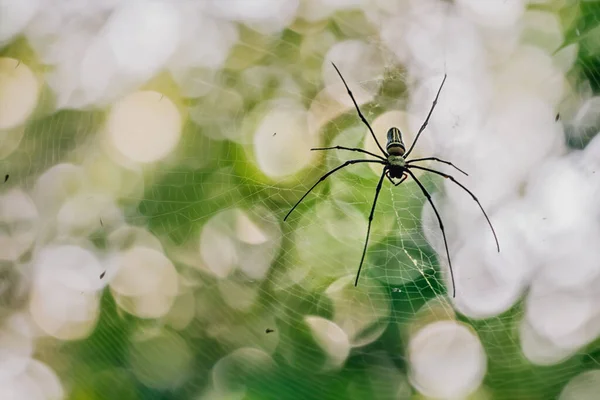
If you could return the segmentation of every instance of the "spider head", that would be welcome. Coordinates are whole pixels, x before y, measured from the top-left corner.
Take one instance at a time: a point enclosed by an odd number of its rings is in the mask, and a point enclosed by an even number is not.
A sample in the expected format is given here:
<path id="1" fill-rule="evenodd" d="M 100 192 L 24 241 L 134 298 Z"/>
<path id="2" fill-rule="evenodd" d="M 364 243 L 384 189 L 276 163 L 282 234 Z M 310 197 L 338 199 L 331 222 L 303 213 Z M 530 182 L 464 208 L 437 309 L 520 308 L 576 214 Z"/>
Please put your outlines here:
<path id="1" fill-rule="evenodd" d="M 406 151 L 401 132 L 397 127 L 393 127 L 388 130 L 387 135 L 387 144 L 386 149 L 389 155 L 399 156 L 403 156 Z"/>

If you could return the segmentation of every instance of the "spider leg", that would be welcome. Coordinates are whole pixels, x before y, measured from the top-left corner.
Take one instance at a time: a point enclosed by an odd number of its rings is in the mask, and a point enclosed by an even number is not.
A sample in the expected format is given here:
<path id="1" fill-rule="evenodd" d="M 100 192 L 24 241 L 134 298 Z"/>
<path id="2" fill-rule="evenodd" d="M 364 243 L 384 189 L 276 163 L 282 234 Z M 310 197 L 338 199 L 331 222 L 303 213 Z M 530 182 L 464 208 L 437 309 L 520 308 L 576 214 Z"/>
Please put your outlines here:
<path id="1" fill-rule="evenodd" d="M 372 136 L 382 153 L 387 157 L 387 154 L 382 147 L 376 137 L 370 125 L 365 118 L 360 110 L 360 109 L 354 98 L 354 97 L 345 80 L 336 65 L 332 61 L 332 64 L 343 82 L 346 89 L 353 102 L 361 120 L 368 128 L 372 135 Z"/>
<path id="2" fill-rule="evenodd" d="M 478 205 L 485 217 L 489 225 L 494 236 L 497 247 L 497 251 L 500 251 L 498 240 L 495 231 L 489 218 L 487 214 L 481 204 L 477 198 L 472 192 L 459 182 L 453 177 L 447 174 L 431 169 L 414 165 L 411 165 L 407 168 L 414 168 L 434 173 L 450 180 L 459 186 L 469 194 Z"/>
<path id="3" fill-rule="evenodd" d="M 422 133 L 428 124 L 429 120 L 436 105 L 441 91 L 444 84 L 446 80 L 447 75 L 445 74 L 442 82 L 439 88 L 430 110 L 426 118 L 418 132 L 411 146 L 408 151 L 404 154 L 404 157 L 407 158 L 409 154 L 410 154 L 417 142 L 421 133 Z"/>
<path id="4" fill-rule="evenodd" d="M 311 152 L 312 151 L 326 150 L 337 149 L 360 152 L 366 154 L 370 155 L 379 159 L 383 161 L 387 160 L 381 156 L 375 154 L 365 150 L 357 148 L 352 148 L 341 146 L 332 146 L 334 147 L 315 148 L 311 148 Z"/>
<path id="5" fill-rule="evenodd" d="M 410 170 L 407 169 L 406 171 L 413 179 L 418 185 L 432 207 L 436 215 L 439 225 L 440 229 L 442 233 L 446 252 L 448 260 L 453 290 L 452 298 L 456 297 L 455 296 L 456 290 L 454 277 L 453 272 L 447 241 L 443 224 L 441 217 L 438 211 L 433 202 L 429 193 L 423 185 Z"/>
<path id="6" fill-rule="evenodd" d="M 367 247 L 370 234 L 371 224 L 373 219 L 374 213 L 378 198 L 382 185 L 383 180 L 386 175 L 387 166 L 383 171 L 379 180 L 375 193 L 374 201 L 371 210 L 369 217 L 367 233 L 364 247 L 362 255 L 355 282 L 355 287 L 357 286 L 364 259 L 366 254 Z"/>
<path id="7" fill-rule="evenodd" d="M 326 173 L 308 190 L 284 217 L 284 222 L 292 212 L 302 201 L 318 184 L 337 171 L 349 165 L 359 163 L 372 163 L 385 164 L 381 161 L 377 160 L 363 160 L 365 159 L 359 160 L 350 160 Z"/>
<path id="8" fill-rule="evenodd" d="M 395 184 L 391 177 L 390 176 L 389 170 L 387 170 L 385 175 L 389 181 L 392 185 L 396 185 Z"/>
<path id="9" fill-rule="evenodd" d="M 452 163 L 448 161 L 440 159 L 436 157 L 425 157 L 427 158 L 422 158 L 414 159 L 407 161 L 407 165 L 413 162 L 431 160 L 440 162 L 451 166 L 460 172 L 467 176 L 469 175 L 464 171 L 459 168 Z"/>
<path id="10" fill-rule="evenodd" d="M 398 186 L 404 182 L 407 178 L 408 177 L 405 172 L 404 174 L 403 172 L 403 175 L 399 182 L 395 183 L 394 182 L 394 186 Z"/>
<path id="11" fill-rule="evenodd" d="M 407 179 L 407 176 L 404 172 L 400 181 L 396 183 L 393 180 L 390 175 L 389 168 L 386 172 L 386 176 L 392 185 L 397 186 L 398 186 L 402 183 Z"/>

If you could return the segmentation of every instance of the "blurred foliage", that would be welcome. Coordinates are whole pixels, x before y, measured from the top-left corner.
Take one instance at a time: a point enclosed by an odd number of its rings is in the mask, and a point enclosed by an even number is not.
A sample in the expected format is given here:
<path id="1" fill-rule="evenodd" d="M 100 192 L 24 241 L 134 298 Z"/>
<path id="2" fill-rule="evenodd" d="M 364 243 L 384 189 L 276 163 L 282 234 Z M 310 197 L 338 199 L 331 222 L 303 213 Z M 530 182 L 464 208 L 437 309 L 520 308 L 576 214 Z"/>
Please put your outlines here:
<path id="1" fill-rule="evenodd" d="M 319 374 L 315 372 L 325 359 L 299 315 L 309 314 L 329 316 L 330 310 L 319 292 L 298 285 L 279 293 L 266 282 L 260 288 L 260 300 L 257 306 L 270 313 L 281 302 L 289 309 L 281 314 L 276 328 L 282 339 L 273 359 L 280 362 L 274 371 L 249 377 L 245 382 L 247 391 L 246 400 L 344 399 L 391 398 L 386 388 L 375 386 L 366 377 L 370 368 L 376 365 L 370 354 L 384 353 L 400 373 L 407 373 L 402 331 L 409 324 L 416 311 L 429 300 L 445 291 L 433 250 L 423 241 L 416 240 L 395 227 L 371 244 L 364 270 L 382 276 L 378 268 L 389 269 L 406 255 L 391 253 L 382 249 L 407 247 L 410 255 L 421 260 L 423 276 L 399 288 L 392 284 L 385 286 L 391 298 L 391 322 L 377 342 L 354 351 L 340 372 Z M 304 189 L 331 165 L 331 156 L 323 157 L 320 164 L 303 171 L 302 184 L 278 186 L 261 175 L 251 161 L 248 149 L 242 144 L 211 139 L 205 133 L 206 128 L 187 122 L 176 155 L 177 162 L 165 163 L 146 173 L 151 182 L 130 222 L 139 223 L 140 215 L 155 235 L 178 246 L 196 239 L 204 223 L 219 211 L 233 206 L 244 208 L 257 204 L 267 206 L 280 220 Z M 201 325 L 193 323 L 181 333 L 195 353 L 190 380 L 179 389 L 171 391 L 150 389 L 138 382 L 128 369 L 126 355 L 132 330 L 148 322 L 120 314 L 110 294 L 106 292 L 102 299 L 102 313 L 96 329 L 87 340 L 65 345 L 61 351 L 73 356 L 70 400 L 131 399 L 196 399 L 202 388 L 211 382 L 210 367 L 228 352 L 219 340 L 205 334 Z M 551 367 L 535 367 L 525 360 L 519 349 L 518 322 L 523 310 L 519 304 L 504 315 L 484 321 L 468 321 L 477 331 L 488 354 L 488 375 L 485 382 L 493 392 L 495 399 L 553 399 L 568 379 L 585 368 L 597 367 L 582 354 Z M 64 110 L 51 115 L 40 115 L 29 123 L 21 147 L 6 162 L 11 164 L 11 180 L 18 183 L 67 158 L 69 153 L 97 130 L 104 118 L 103 112 Z M 574 21 L 566 36 L 565 45 L 579 43 L 577 72 L 590 81 L 595 94 L 600 92 L 600 2 L 582 1 L 569 8 L 563 18 Z M 391 219 L 405 228 L 419 229 L 423 199 L 415 183 L 402 185 L 393 197 L 384 189 L 373 226 Z M 286 31 L 262 56 L 262 63 L 284 63 L 293 76 L 302 75 L 297 50 L 302 38 L 297 33 Z M 377 176 L 366 177 L 347 173 L 339 178 L 351 186 L 350 199 L 361 199 L 352 204 L 367 218 Z M 395 99 L 407 96 L 405 85 L 389 79 L 384 85 L 378 100 L 362 109 L 370 119 L 382 112 Z M 353 109 L 326 125 L 324 136 L 328 144 L 342 131 L 358 123 Z M 293 223 L 284 226 L 283 248 L 274 268 L 290 268 L 293 243 L 287 236 L 293 228 Z M 327 197 L 330 182 L 322 185 L 297 211 L 302 214 Z M 307 83 L 301 94 L 305 101 L 313 97 L 320 88 Z M 18 54 L 23 45 L 18 41 L 2 50 L 2 54 Z M 223 73 L 226 81 L 238 84 L 239 72 L 228 71 Z M 273 82 L 261 93 L 266 99 L 276 90 L 277 82 Z M 244 113 L 250 113 L 259 101 L 248 101 L 244 106 Z M 426 178 L 423 183 L 433 191 L 439 180 Z M 226 313 L 226 306 L 214 301 L 214 313 Z M 299 361 L 295 368 L 284 360 L 290 356 Z M 239 69 L 243 54 L 230 62 Z M 216 282 L 210 282 L 205 290 L 213 290 Z M 389 76 L 398 76 L 399 71 L 388 71 Z"/>
<path id="2" fill-rule="evenodd" d="M 563 48 L 576 42 L 579 46 L 577 65 L 588 80 L 592 86 L 594 94 L 600 92 L 600 2 L 594 1 L 580 1 L 575 3 L 572 7 L 565 9 L 570 11 L 577 10 L 578 17 L 576 18 L 574 23 L 566 33 Z"/>

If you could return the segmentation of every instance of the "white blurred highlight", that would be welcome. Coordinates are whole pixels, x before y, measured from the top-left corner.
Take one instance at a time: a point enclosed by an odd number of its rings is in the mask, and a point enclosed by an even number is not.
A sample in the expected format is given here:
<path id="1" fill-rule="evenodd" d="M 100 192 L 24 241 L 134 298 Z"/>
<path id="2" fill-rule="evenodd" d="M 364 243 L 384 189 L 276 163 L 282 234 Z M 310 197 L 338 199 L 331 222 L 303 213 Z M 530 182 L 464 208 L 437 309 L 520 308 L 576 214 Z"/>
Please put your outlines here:
<path id="1" fill-rule="evenodd" d="M 482 73 L 475 76 L 452 73 L 448 73 L 435 109 L 431 116 L 427 128 L 423 132 L 415 149 L 410 158 L 414 158 L 430 156 L 434 153 L 447 155 L 456 164 L 462 169 L 469 167 L 462 158 L 472 158 L 473 154 L 468 154 L 469 146 L 473 146 L 474 135 L 480 135 L 481 125 L 484 121 L 484 115 L 489 110 L 493 89 L 489 74 Z M 412 144 L 412 140 L 424 122 L 442 82 L 444 75 L 434 74 L 421 81 L 417 86 L 412 89 L 407 110 L 409 117 L 409 130 L 408 135 L 411 139 L 407 142 Z M 417 152 L 420 147 L 424 146 L 423 142 L 428 143 L 424 150 Z M 431 164 L 437 167 L 442 167 L 438 164 Z M 448 172 L 457 172 L 449 169 Z"/>
<path id="2" fill-rule="evenodd" d="M 452 11 L 447 11 L 442 5 L 434 8 L 425 7 L 421 9 L 415 6 L 411 11 L 415 18 L 410 19 L 406 27 L 404 40 L 408 48 L 410 59 L 409 63 L 410 71 L 420 78 L 424 78 L 433 73 L 441 74 L 445 71 L 454 77 L 460 74 L 477 75 L 481 70 L 484 58 L 484 50 L 481 38 L 477 33 L 476 27 L 469 21 Z M 396 49 L 396 53 L 402 53 L 404 44 L 391 43 L 392 49 Z"/>
<path id="3" fill-rule="evenodd" d="M 590 180 L 580 172 L 570 159 L 560 159 L 544 164 L 532 180 L 530 200 L 538 220 L 531 224 L 532 235 L 527 237 L 530 246 L 542 260 L 544 267 L 542 271 L 543 276 L 558 286 L 576 287 L 582 285 L 598 276 L 599 271 L 597 265 L 600 259 L 594 252 L 585 251 L 600 239 L 600 228 L 595 224 L 591 223 L 590 216 L 596 213 L 595 202 L 598 190 L 592 186 Z M 566 264 L 569 268 L 565 269 Z"/>
<path id="4" fill-rule="evenodd" d="M 37 386 L 33 380 L 28 376 L 24 374 L 2 386 L 0 389 L 0 395 L 3 400 L 20 400 L 24 399 L 33 400 L 45 400 L 46 398 L 43 393 L 41 388 Z"/>
<path id="5" fill-rule="evenodd" d="M 537 365 L 546 366 L 554 365 L 564 361 L 573 355 L 573 349 L 562 348 L 556 345 L 546 338 L 542 336 L 524 319 L 519 326 L 519 337 L 521 350 L 526 359 L 533 364 Z"/>
<path id="6" fill-rule="evenodd" d="M 265 278 L 270 266 L 276 255 L 282 238 L 279 223 L 271 212 L 262 207 L 257 207 L 250 210 L 234 209 L 223 211 L 211 218 L 204 226 L 200 235 L 199 248 L 202 259 L 210 271 L 217 277 L 222 279 L 231 275 L 236 268 L 245 274 L 251 280 L 261 280 Z"/>
<path id="7" fill-rule="evenodd" d="M 216 277 L 224 278 L 230 275 L 238 262 L 235 246 L 233 240 L 226 234 L 219 232 L 218 227 L 212 228 L 209 222 L 204 226 L 200 240 L 200 250 L 203 260 Z"/>
<path id="8" fill-rule="evenodd" d="M 41 2 L 40 0 L 0 0 L 0 44 L 5 44 L 24 29 L 34 16 L 39 9 Z"/>
<path id="9" fill-rule="evenodd" d="M 236 235 L 239 240 L 246 243 L 253 245 L 257 245 L 265 243 L 269 239 L 252 220 L 250 220 L 246 214 L 240 212 L 236 221 Z"/>
<path id="10" fill-rule="evenodd" d="M 409 345 L 410 379 L 415 388 L 424 395 L 437 398 L 453 398 L 466 397 L 480 386 L 486 373 L 487 360 L 484 350 L 477 336 L 466 326 L 453 321 L 439 321 L 428 325 L 417 332 L 411 339 Z"/>
<path id="11" fill-rule="evenodd" d="M 65 391 L 59 378 L 55 372 L 47 365 L 37 360 L 31 360 L 27 368 L 26 374 L 39 388 L 44 395 L 46 400 L 61 400 L 65 398 Z"/>
<path id="12" fill-rule="evenodd" d="M 53 166 L 41 174 L 36 181 L 32 191 L 32 197 L 41 215 L 48 216 L 55 214 L 65 201 L 72 196 L 84 190 L 87 186 L 87 180 L 83 168 L 74 164 L 66 163 L 60 163 Z"/>
<path id="13" fill-rule="evenodd" d="M 17 315 L 14 315 L 5 321 L 0 329 L 0 379 L 4 382 L 9 381 L 13 378 L 24 372 L 29 364 L 34 351 L 33 333 L 24 319 Z"/>
<path id="14" fill-rule="evenodd" d="M 598 398 L 598 392 L 600 389 L 600 369 L 595 369 L 593 370 L 585 371 L 572 378 L 564 388 L 557 400 L 592 400 Z"/>
<path id="15" fill-rule="evenodd" d="M 595 299 L 585 293 L 576 293 L 566 290 L 554 290 L 536 282 L 532 287 L 526 302 L 526 308 L 525 317 L 529 325 L 539 334 L 556 346 L 566 349 L 575 349 L 584 343 L 577 343 L 577 332 L 583 329 L 595 311 L 593 306 Z"/>
<path id="16" fill-rule="evenodd" d="M 278 178 L 293 174 L 308 166 L 312 160 L 314 155 L 309 149 L 317 144 L 315 137 L 308 134 L 307 123 L 307 112 L 300 102 L 285 100 L 277 101 L 260 122 L 253 137 L 253 144 L 256 161 L 262 172 L 271 178 Z"/>
<path id="17" fill-rule="evenodd" d="M 526 4 L 526 0 L 487 0 L 483 2 L 479 0 L 457 0 L 456 3 L 459 9 L 473 21 L 483 26 L 495 28 L 506 28 L 515 25 L 524 14 Z"/>
<path id="18" fill-rule="evenodd" d="M 328 356 L 327 363 L 323 366 L 324 370 L 335 369 L 340 368 L 349 355 L 351 347 L 348 336 L 337 324 L 324 318 L 315 316 L 306 316 L 304 319 L 311 329 L 314 338 Z"/>
<path id="19" fill-rule="evenodd" d="M 87 193 L 83 192 L 67 200 L 59 210 L 56 218 L 57 230 L 59 234 L 71 236 L 87 236 L 104 227 L 108 228 L 123 223 L 124 216 L 121 209 L 116 205 L 112 196 Z"/>
<path id="20" fill-rule="evenodd" d="M 323 80 L 326 90 L 330 96 L 348 108 L 354 108 L 352 100 L 348 94 L 340 77 L 331 63 L 335 63 L 359 106 L 372 100 L 381 86 L 385 67 L 383 58 L 378 48 L 362 41 L 356 40 L 347 40 L 334 44 L 326 54 L 323 66 Z"/>
<path id="21" fill-rule="evenodd" d="M 4 229 L 0 230 L 0 260 L 16 261 L 27 251 L 31 248 L 38 233 L 39 229 L 39 216 L 37 208 L 31 198 L 24 192 L 18 189 L 13 189 L 0 196 L 0 222 L 4 225 Z"/>
<path id="22" fill-rule="evenodd" d="M 141 246 L 136 246 L 112 256 L 107 265 L 107 271 L 104 280 L 110 281 L 110 289 L 117 303 L 126 311 L 141 318 L 159 318 L 165 316 L 169 311 L 179 293 L 179 276 L 172 262 L 161 251 Z"/>
<path id="23" fill-rule="evenodd" d="M 565 78 L 562 70 L 557 67 L 550 56 L 540 48 L 529 45 L 520 45 L 511 56 L 511 62 L 503 64 L 503 68 L 499 69 L 496 79 L 496 86 L 501 93 L 505 93 L 508 98 L 503 100 L 507 102 L 510 97 L 514 96 L 514 91 L 536 96 L 544 100 L 553 106 L 557 106 L 564 97 L 565 89 Z M 535 69 L 530 68 L 535 64 Z"/>
<path id="24" fill-rule="evenodd" d="M 523 293 L 526 284 L 529 277 L 527 273 L 531 268 L 529 261 L 519 248 L 520 243 L 517 238 L 505 240 L 499 257 L 496 252 L 495 245 L 490 234 L 482 237 L 473 236 L 473 242 L 469 242 L 457 251 L 451 254 L 453 264 L 457 295 L 455 302 L 457 309 L 461 312 L 473 318 L 483 318 L 496 316 L 510 309 Z M 443 264 L 447 266 L 447 260 L 443 259 Z M 451 283 L 448 276 L 447 281 L 450 288 Z M 498 232 L 511 232 L 503 229 Z"/>
<path id="25" fill-rule="evenodd" d="M 117 103 L 111 110 L 106 127 L 109 142 L 122 155 L 135 162 L 142 163 L 149 163 L 159 161 L 173 151 L 180 139 L 182 124 L 181 116 L 177 108 L 169 98 L 153 91 L 140 91 L 131 94 Z"/>
<path id="26" fill-rule="evenodd" d="M 453 156 L 449 157 L 442 154 L 443 158 L 450 158 L 457 165 L 471 174 L 467 177 L 457 172 L 446 170 L 475 194 L 489 215 L 493 216 L 494 208 L 512 197 L 529 176 L 533 168 L 549 156 L 563 153 L 565 146 L 560 128 L 554 123 L 553 111 L 548 104 L 532 96 L 524 95 L 514 96 L 510 102 L 496 106 L 496 110 L 489 118 L 479 135 L 473 139 L 469 147 L 458 153 L 452 152 Z M 467 224 L 483 218 L 478 206 L 467 193 L 447 179 L 444 183 L 447 196 L 454 207 L 461 212 L 461 224 Z M 480 224 L 481 229 L 489 230 L 484 224 Z M 498 148 L 508 150 L 498 152 Z"/>
<path id="27" fill-rule="evenodd" d="M 8 130 L 0 130 L 0 160 L 6 158 L 12 154 L 19 146 L 25 133 L 25 125 L 12 129 Z"/>
<path id="28" fill-rule="evenodd" d="M 206 5 L 189 2 L 184 2 L 180 7 L 181 26 L 182 34 L 180 43 L 169 63 L 169 67 L 176 73 L 176 80 L 178 75 L 183 79 L 183 71 L 187 71 L 189 68 L 204 67 L 216 70 L 224 64 L 230 50 L 239 39 L 238 27 L 232 22 L 212 17 L 205 12 Z M 194 84 L 193 80 L 186 79 L 181 82 Z M 187 85 L 181 84 L 182 89 L 186 89 Z"/>
<path id="29" fill-rule="evenodd" d="M 28 66 L 15 59 L 2 57 L 0 60 L 0 130 L 5 130 L 13 128 L 24 123 L 33 111 L 37 104 L 39 93 L 39 85 L 36 77 Z"/>
<path id="30" fill-rule="evenodd" d="M 126 95 L 125 89 L 130 89 L 136 81 L 135 76 L 131 76 L 126 77 L 120 73 L 115 56 L 110 45 L 104 36 L 99 36 L 92 39 L 89 45 L 84 51 L 79 66 L 75 64 L 72 68 L 79 72 L 79 82 L 81 97 L 80 99 L 64 98 L 70 94 L 63 92 L 60 87 L 56 89 L 59 94 L 59 105 L 66 105 L 76 101 L 86 104 L 90 104 L 98 103 L 103 105 L 115 99 L 120 95 Z M 74 86 L 73 90 L 77 90 Z"/>
<path id="31" fill-rule="evenodd" d="M 173 52 L 180 38 L 180 15 L 175 5 L 165 1 L 151 0 L 131 0 L 126 2 L 121 2 L 111 16 L 104 28 L 104 33 L 114 55 L 118 67 L 122 68 L 124 72 L 149 77 L 158 71 L 160 67 L 164 65 Z"/>
<path id="32" fill-rule="evenodd" d="M 212 0 L 209 2 L 212 12 L 221 17 L 230 20 L 244 23 L 264 34 L 274 34 L 282 30 L 286 27 L 294 20 L 300 1 L 301 0 L 255 0 L 251 1 L 241 0 L 232 0 L 225 2 L 218 0 Z"/>
<path id="33" fill-rule="evenodd" d="M 112 290 L 119 294 L 129 296 L 139 296 L 150 293 L 161 293 L 171 286 L 168 291 L 175 295 L 177 286 L 176 272 L 171 262 L 160 252 L 154 249 L 140 246 L 136 246 L 115 255 L 110 267 L 108 277 L 114 276 L 110 284 Z M 173 290 L 173 282 L 175 282 L 174 286 L 175 290 Z"/>
<path id="34" fill-rule="evenodd" d="M 47 334 L 63 340 L 73 340 L 85 338 L 89 335 L 95 326 L 99 313 L 99 290 L 103 288 L 105 284 L 100 277 L 104 269 L 94 253 L 81 247 L 70 245 L 59 245 L 57 246 L 48 246 L 40 250 L 36 256 L 34 265 L 36 273 L 29 309 L 34 321 Z"/>
<path id="35" fill-rule="evenodd" d="M 246 101 L 238 91 L 226 87 L 214 86 L 201 102 L 191 107 L 189 111 L 190 119 L 200 126 L 204 127 L 203 132 L 206 137 L 217 140 L 230 140 L 240 142 L 244 139 L 237 125 L 239 116 L 244 113 L 244 102 Z"/>
<path id="36" fill-rule="evenodd" d="M 332 301 L 334 314 L 332 320 L 346 335 L 351 346 L 356 347 L 364 346 L 377 340 L 383 333 L 388 325 L 391 311 L 389 295 L 382 286 L 364 276 L 362 277 L 361 285 L 354 287 L 354 275 L 340 278 L 334 282 L 326 289 L 325 294 Z"/>
<path id="37" fill-rule="evenodd" d="M 356 270 L 357 261 L 360 257 L 366 231 L 366 217 L 355 207 L 346 202 L 319 202 L 315 207 L 299 216 L 299 221 L 293 237 L 297 252 L 298 261 L 295 266 L 282 276 L 284 282 L 281 282 L 283 287 L 304 278 L 309 275 L 321 277 L 336 278 L 346 275 Z M 290 218 L 294 218 L 293 213 Z"/>
<path id="38" fill-rule="evenodd" d="M 93 105 L 106 105 L 140 86 L 166 67 L 179 47 L 184 32 L 189 32 L 191 22 L 182 18 L 186 11 L 181 3 L 159 0 L 134 0 L 126 2 L 110 1 L 85 2 L 85 7 L 81 5 L 49 5 L 41 8 L 24 30 L 26 37 L 43 62 L 52 66 L 46 76 L 49 85 L 56 95 L 56 108 L 78 108 Z M 178 70 L 187 69 L 193 66 L 186 61 L 184 67 L 179 63 Z"/>
<path id="39" fill-rule="evenodd" d="M 93 252 L 78 246 L 70 245 L 59 245 L 57 246 L 49 246 L 40 250 L 36 257 L 35 266 L 37 270 L 37 274 L 36 278 L 38 287 L 41 289 L 51 286 L 61 285 L 73 290 L 85 292 L 93 292 L 103 288 L 106 284 L 98 277 L 104 270 L 103 266 Z"/>
<path id="40" fill-rule="evenodd" d="M 44 395 L 46 400 L 62 400 L 65 396 L 65 390 L 55 372 L 47 365 L 37 360 L 32 360 L 27 367 L 27 374 L 32 381 L 38 386 Z"/>

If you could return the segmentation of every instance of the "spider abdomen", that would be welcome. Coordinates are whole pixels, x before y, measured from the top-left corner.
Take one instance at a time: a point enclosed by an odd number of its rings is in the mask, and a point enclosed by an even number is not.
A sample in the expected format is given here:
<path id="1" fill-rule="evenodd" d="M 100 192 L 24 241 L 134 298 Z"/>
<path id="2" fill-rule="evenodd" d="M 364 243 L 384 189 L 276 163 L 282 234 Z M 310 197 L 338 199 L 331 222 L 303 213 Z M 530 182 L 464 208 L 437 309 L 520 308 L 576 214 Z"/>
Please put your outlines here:
<path id="1" fill-rule="evenodd" d="M 401 132 L 397 127 L 393 127 L 388 130 L 387 135 L 388 141 L 387 139 L 387 144 L 386 149 L 389 155 L 399 156 L 403 156 L 405 153 L 405 148 Z"/>

